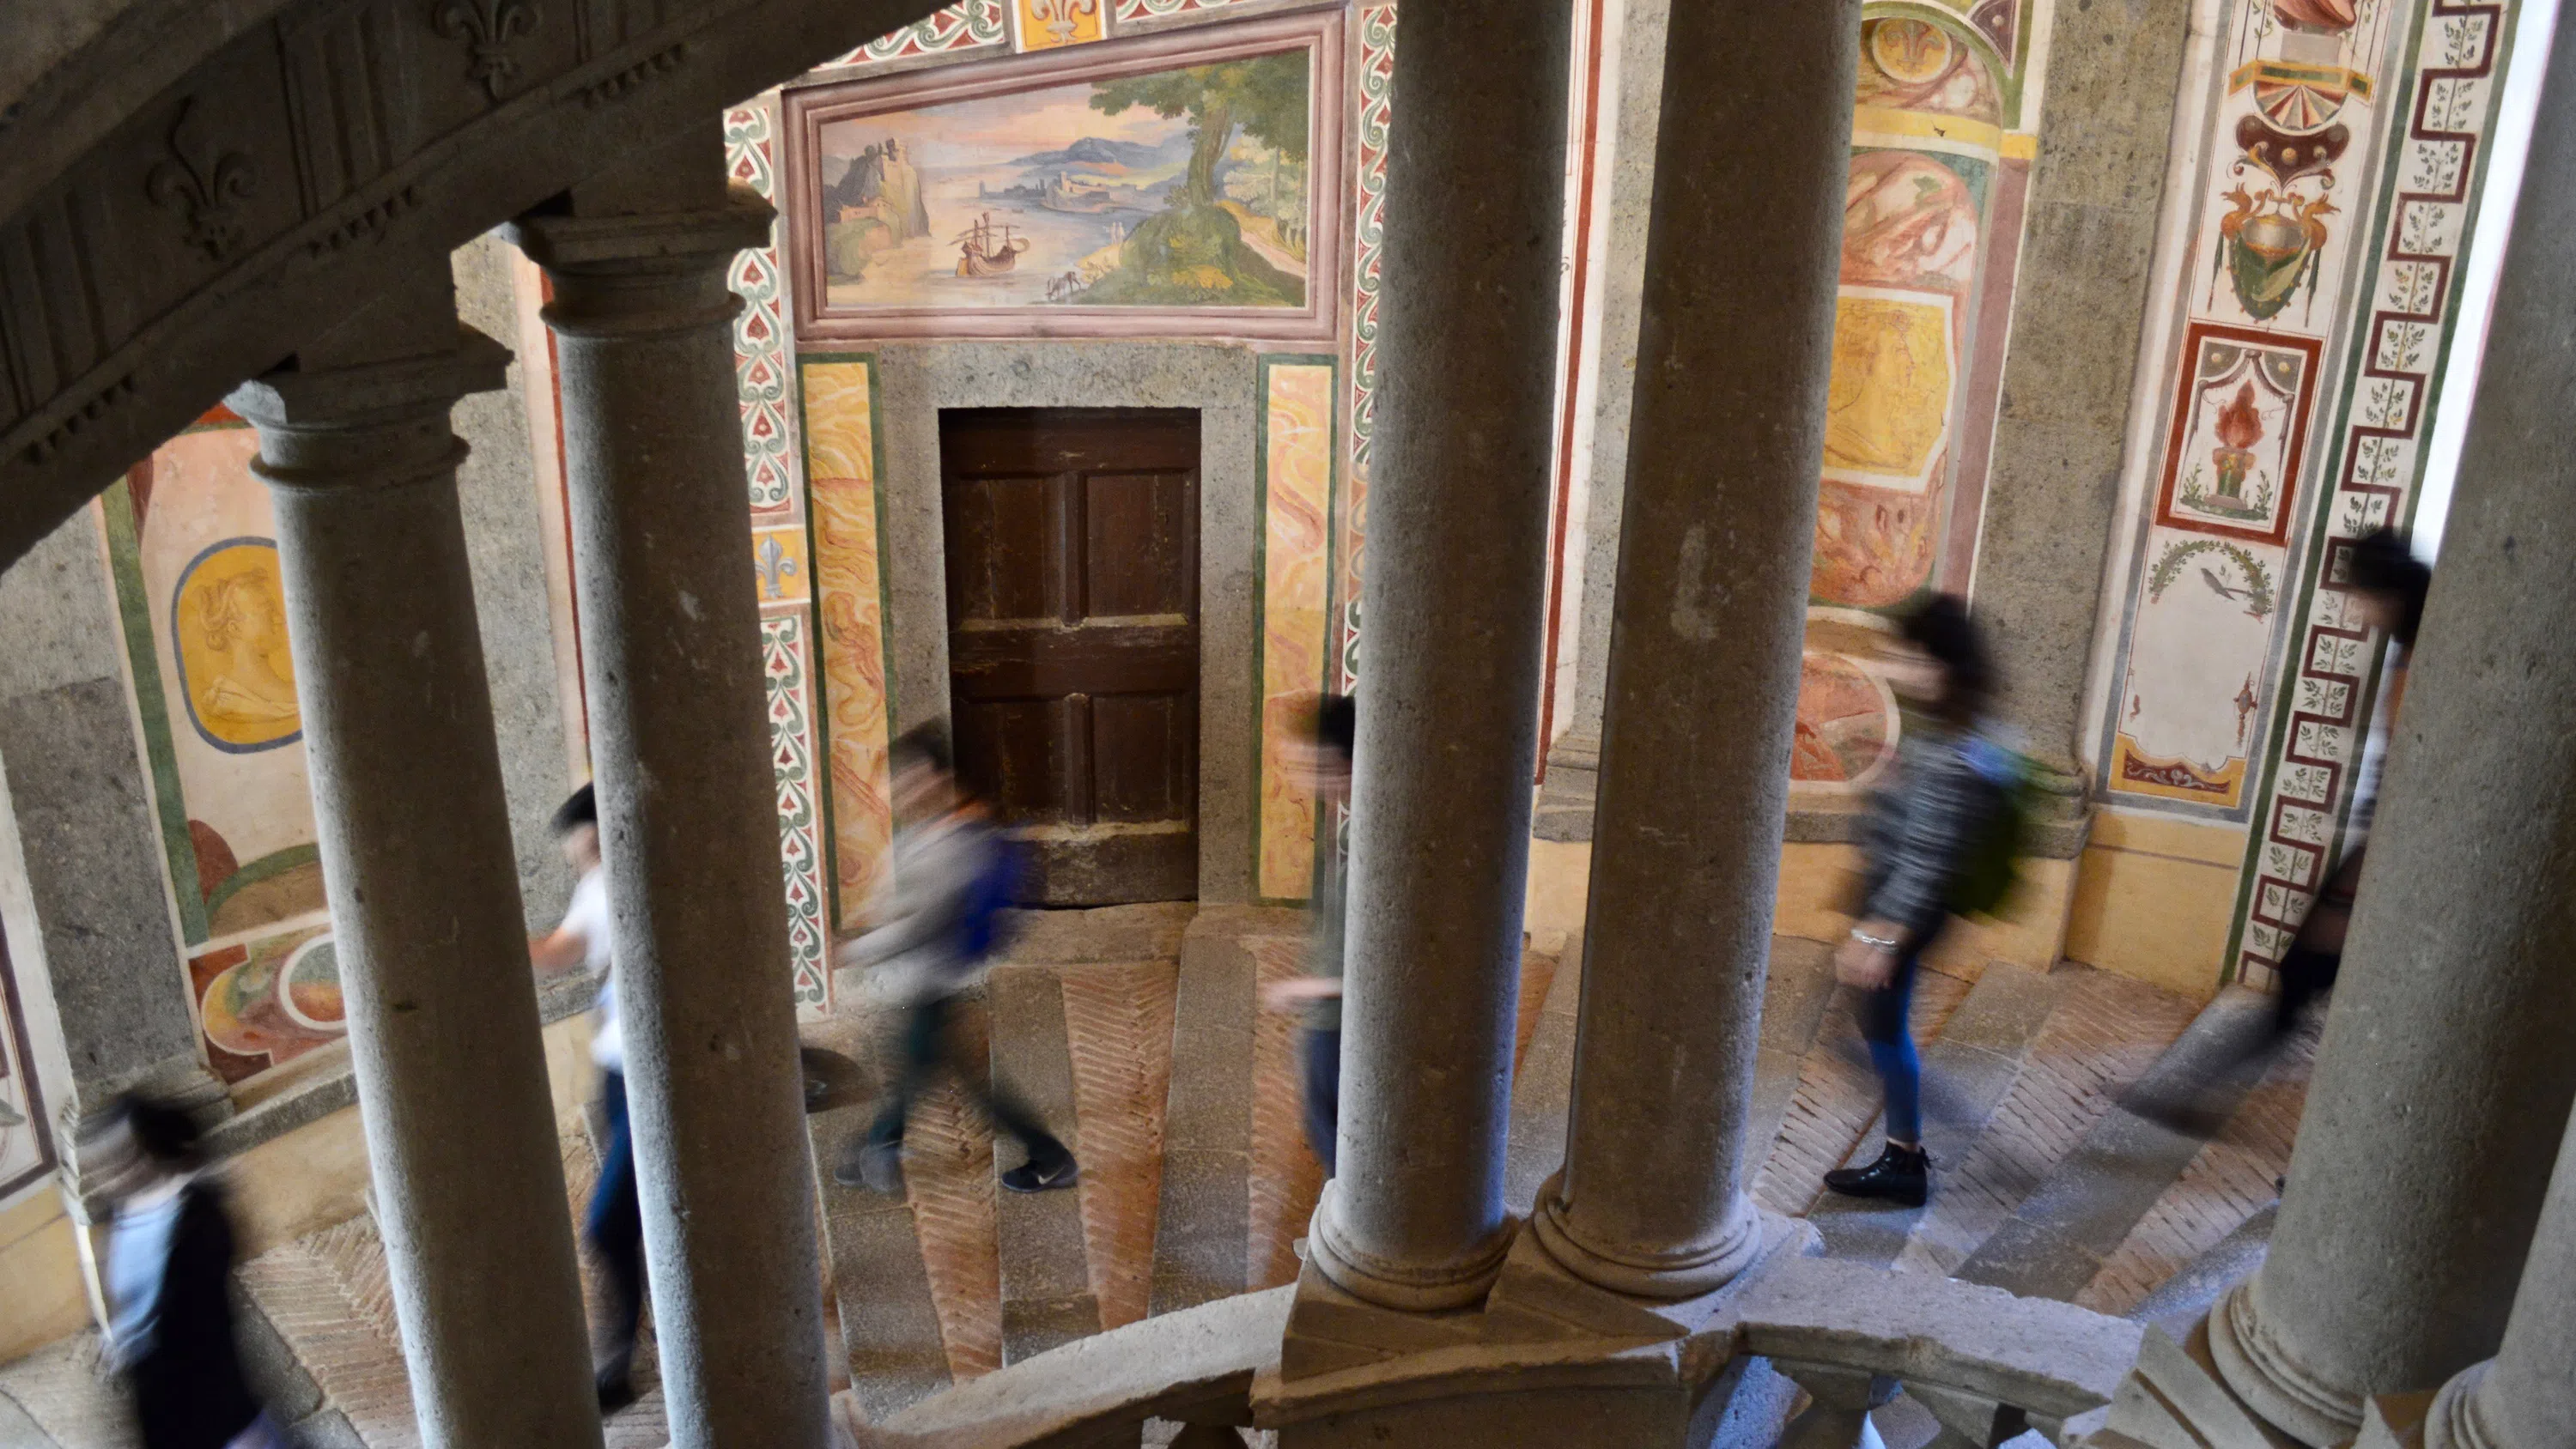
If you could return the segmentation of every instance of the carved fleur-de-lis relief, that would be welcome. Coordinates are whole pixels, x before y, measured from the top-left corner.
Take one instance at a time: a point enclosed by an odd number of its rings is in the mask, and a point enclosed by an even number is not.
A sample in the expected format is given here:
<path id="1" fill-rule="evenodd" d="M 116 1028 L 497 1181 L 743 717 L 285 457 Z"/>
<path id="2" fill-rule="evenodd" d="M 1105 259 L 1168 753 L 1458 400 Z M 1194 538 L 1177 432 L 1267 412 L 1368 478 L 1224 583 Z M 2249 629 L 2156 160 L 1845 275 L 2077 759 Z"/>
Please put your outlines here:
<path id="1" fill-rule="evenodd" d="M 507 94 L 520 69 L 510 51 L 515 42 L 533 32 L 542 17 L 534 0 L 439 0 L 432 10 L 431 21 L 442 37 L 467 42 L 470 56 L 469 78 L 483 85 L 490 99 L 497 102 Z"/>
<path id="2" fill-rule="evenodd" d="M 198 145 L 191 123 L 198 107 L 194 97 L 183 102 L 165 141 L 168 158 L 155 164 L 145 177 L 145 195 L 157 206 L 178 211 L 183 216 L 187 244 L 219 263 L 241 245 L 247 230 L 237 207 L 256 193 L 257 174 L 246 152 Z"/>

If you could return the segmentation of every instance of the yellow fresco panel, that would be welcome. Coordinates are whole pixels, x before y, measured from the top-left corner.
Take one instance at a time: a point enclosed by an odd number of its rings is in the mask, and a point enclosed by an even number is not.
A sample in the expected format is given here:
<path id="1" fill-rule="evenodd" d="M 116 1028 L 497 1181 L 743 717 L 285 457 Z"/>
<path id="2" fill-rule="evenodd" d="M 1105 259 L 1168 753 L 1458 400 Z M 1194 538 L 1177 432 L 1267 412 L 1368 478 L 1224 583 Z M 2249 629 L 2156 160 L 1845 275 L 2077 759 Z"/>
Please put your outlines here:
<path id="1" fill-rule="evenodd" d="M 806 530 L 800 527 L 755 530 L 751 538 L 758 584 L 758 597 L 762 607 L 805 600 L 809 595 Z"/>
<path id="2" fill-rule="evenodd" d="M 842 929 L 854 929 L 883 869 L 893 830 L 887 752 L 889 736 L 870 369 L 866 361 L 808 362 L 801 366 L 816 595 L 822 631 L 821 662 L 828 718 L 830 798 Z"/>
<path id="3" fill-rule="evenodd" d="M 1830 471 L 1873 475 L 1891 482 L 1922 479 L 1936 456 L 1947 430 L 1952 378 L 1948 316 L 1939 301 L 1883 295 L 1856 295 L 1848 289 L 1838 300 L 1825 446 L 1825 467 Z"/>
<path id="4" fill-rule="evenodd" d="M 1266 404 L 1263 612 L 1263 653 L 1258 890 L 1265 899 L 1305 899 L 1311 891 L 1315 846 L 1315 797 L 1288 778 L 1283 753 L 1298 727 L 1302 703 L 1325 687 L 1327 661 L 1326 622 L 1330 565 L 1333 369 L 1326 365 L 1279 365 L 1269 368 Z"/>
<path id="5" fill-rule="evenodd" d="M 278 549 L 267 540 L 238 540 L 216 546 L 188 565 L 177 592 L 174 621 L 179 668 L 191 718 L 210 740 L 225 748 L 253 749 L 274 743 L 300 730 L 300 716 L 286 622 Z"/>

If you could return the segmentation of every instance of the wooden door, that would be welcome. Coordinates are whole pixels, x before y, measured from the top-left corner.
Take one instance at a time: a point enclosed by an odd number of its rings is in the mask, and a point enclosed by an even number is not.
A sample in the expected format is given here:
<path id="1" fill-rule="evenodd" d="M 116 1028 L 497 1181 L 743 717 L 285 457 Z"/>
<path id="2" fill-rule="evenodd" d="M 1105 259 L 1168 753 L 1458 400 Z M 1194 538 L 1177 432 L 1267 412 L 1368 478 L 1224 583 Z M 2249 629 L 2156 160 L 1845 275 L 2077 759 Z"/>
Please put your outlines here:
<path id="1" fill-rule="evenodd" d="M 1033 850 L 1032 905 L 1082 905 L 1193 898 L 1197 895 L 1199 417 L 1194 411 L 944 410 L 941 417 L 943 511 L 949 610 L 953 725 L 960 775 Z"/>

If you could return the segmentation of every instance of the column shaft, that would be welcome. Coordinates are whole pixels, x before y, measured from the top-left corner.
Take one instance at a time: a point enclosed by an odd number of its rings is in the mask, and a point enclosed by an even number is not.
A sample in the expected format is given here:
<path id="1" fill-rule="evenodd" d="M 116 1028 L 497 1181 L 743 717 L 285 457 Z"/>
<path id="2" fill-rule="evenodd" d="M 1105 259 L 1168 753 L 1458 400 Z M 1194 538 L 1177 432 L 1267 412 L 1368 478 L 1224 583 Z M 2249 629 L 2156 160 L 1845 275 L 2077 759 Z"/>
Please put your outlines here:
<path id="1" fill-rule="evenodd" d="M 516 233 L 553 281 L 572 525 L 594 764 L 616 939 L 616 964 L 655 1316 L 675 1444 L 821 1449 L 828 1430 L 810 1150 L 803 1123 L 753 566 L 745 531 L 745 490 L 725 270 L 735 252 L 766 239 L 770 209 L 753 194 L 715 192 L 720 156 L 709 134 L 701 151 L 664 158 L 705 207 L 637 212 L 634 191 L 600 215 L 545 216 L 522 219 Z"/>
<path id="2" fill-rule="evenodd" d="M 2563 303 L 2576 278 L 2576 26 L 2561 23 L 2552 38 L 2543 93 L 2461 469 L 2460 495 L 2443 561 L 2445 584 L 2477 587 L 2501 607 L 2511 602 L 2512 584 L 2474 572 L 2482 558 L 2509 561 L 2516 581 L 2540 591 L 2542 615 L 2498 662 L 2509 679 L 2525 659 L 2557 659 L 2555 698 L 2523 696 L 2509 716 L 2534 750 L 2547 750 L 2576 700 L 2560 631 L 2555 652 L 2546 647 L 2548 632 L 2576 625 L 2576 546 L 2566 526 L 2564 481 L 2576 470 L 2576 448 L 2563 427 L 2564 400 L 2576 391 L 2576 332 Z M 2576 1442 L 2576 1118 L 2570 1118 L 2495 1360 L 2465 1371 L 2443 1389 L 2426 1428 L 2429 1449 L 2556 1449 Z M 2545 895 L 2520 922 L 2516 949 L 2547 978 L 2538 990 L 2563 1002 L 2565 948 L 2576 917 L 2569 860 L 2576 857 L 2576 815 L 2564 793 L 2572 782 L 2562 768 L 2549 794 L 2536 779 L 2531 803 L 2556 816 L 2547 837 L 2557 852 L 2554 879 L 2523 879 Z M 2531 1174 L 2529 1140 L 2503 1149 L 2522 1160 L 2498 1166 Z M 2460 1221 L 2451 1231 L 2472 1234 L 2477 1225 Z"/>
<path id="3" fill-rule="evenodd" d="M 2429 1389 L 2496 1350 L 2547 1186 L 2533 1156 L 2559 1140 L 2576 1092 L 2576 996 L 2565 983 L 2568 941 L 2576 938 L 2576 759 L 2565 734 L 2576 700 L 2576 529 L 2568 526 L 2566 481 L 2576 470 L 2565 400 L 2576 393 L 2576 321 L 2563 302 L 2576 283 L 2576 31 L 2562 25 L 2556 38 L 2440 558 L 2392 751 L 2342 974 L 2268 1259 L 2258 1275 L 2212 1310 L 2212 1353 L 2229 1384 L 2263 1417 L 2310 1444 L 2340 1443 L 2356 1432 L 2363 1395 Z M 2563 1273 L 2556 1304 L 2533 1303 L 2533 1334 L 2557 1333 L 2568 1324 Z"/>
<path id="4" fill-rule="evenodd" d="M 1682 1298 L 1725 1282 L 1759 1248 L 1758 1216 L 1740 1183 L 1783 827 L 1823 437 L 1859 25 L 1858 0 L 1783 6 L 1749 0 L 1674 6 L 1664 76 L 1667 123 L 1660 132 L 1607 698 L 1567 1168 L 1541 1196 L 1537 1230 L 1552 1254 L 1577 1275 L 1622 1292 Z"/>
<path id="5" fill-rule="evenodd" d="M 422 1439 L 428 1446 L 599 1445 L 581 1295 L 455 477 L 464 449 L 447 418 L 456 396 L 503 386 L 508 353 L 481 335 L 459 332 L 441 275 L 435 297 L 404 296 L 396 306 L 427 315 L 361 319 L 340 330 L 362 344 L 380 319 L 391 347 L 443 332 L 445 352 L 268 376 L 239 388 L 230 403 L 261 430 L 258 474 L 271 484 L 306 752 L 375 1196 Z"/>
<path id="6" fill-rule="evenodd" d="M 1396 1309 L 1458 1306 L 1483 1296 L 1510 1241 L 1501 1180 L 1536 743 L 1570 18 L 1570 0 L 1499 0 L 1487 5 L 1432 4 L 1406 14 L 1395 67 L 1406 120 L 1391 133 L 1382 377 L 1372 483 L 1349 899 L 1340 1171 L 1316 1217 L 1315 1260 L 1338 1286 Z"/>

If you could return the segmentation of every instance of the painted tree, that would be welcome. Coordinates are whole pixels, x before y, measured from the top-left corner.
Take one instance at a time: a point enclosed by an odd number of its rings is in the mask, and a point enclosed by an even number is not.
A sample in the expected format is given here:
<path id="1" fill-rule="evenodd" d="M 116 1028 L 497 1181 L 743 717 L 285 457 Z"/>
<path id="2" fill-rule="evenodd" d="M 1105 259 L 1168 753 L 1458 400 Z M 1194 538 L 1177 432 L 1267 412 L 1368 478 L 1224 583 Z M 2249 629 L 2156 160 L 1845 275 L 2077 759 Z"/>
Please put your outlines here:
<path id="1" fill-rule="evenodd" d="M 1307 55 L 1297 51 L 1096 83 L 1090 104 L 1105 115 L 1116 116 L 1135 106 L 1146 106 L 1165 119 L 1189 118 L 1193 129 L 1193 149 L 1184 184 L 1185 201 L 1196 208 L 1215 205 L 1218 195 L 1216 172 L 1238 129 L 1296 163 L 1304 163 L 1308 142 Z"/>

